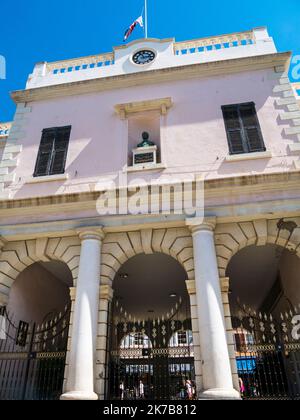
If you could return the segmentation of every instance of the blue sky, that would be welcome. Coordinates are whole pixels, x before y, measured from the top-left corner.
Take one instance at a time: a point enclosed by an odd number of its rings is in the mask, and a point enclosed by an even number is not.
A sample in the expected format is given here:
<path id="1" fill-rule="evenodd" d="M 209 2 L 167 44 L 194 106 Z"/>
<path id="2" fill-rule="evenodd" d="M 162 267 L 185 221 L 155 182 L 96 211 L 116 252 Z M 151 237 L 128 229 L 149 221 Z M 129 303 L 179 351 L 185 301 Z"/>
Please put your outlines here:
<path id="1" fill-rule="evenodd" d="M 6 80 L 0 80 L 0 121 L 12 120 L 15 107 L 9 95 L 10 91 L 24 88 L 28 74 L 32 71 L 35 63 L 41 61 L 53 61 L 111 51 L 113 46 L 122 44 L 123 32 L 142 11 L 144 0 L 84 0 L 53 0 L 46 2 L 39 0 L 12 0 L 1 3 L 0 54 L 6 58 L 7 74 Z M 238 0 L 225 1 L 217 0 L 207 3 L 200 0 L 148 0 L 149 8 L 149 36 L 158 38 L 175 37 L 177 41 L 246 30 L 259 26 L 267 26 L 270 33 L 274 38 L 279 51 L 293 51 L 294 55 L 300 55 L 300 0 L 253 0 L 245 2 Z M 143 32 L 139 27 L 130 40 L 143 37 Z"/>

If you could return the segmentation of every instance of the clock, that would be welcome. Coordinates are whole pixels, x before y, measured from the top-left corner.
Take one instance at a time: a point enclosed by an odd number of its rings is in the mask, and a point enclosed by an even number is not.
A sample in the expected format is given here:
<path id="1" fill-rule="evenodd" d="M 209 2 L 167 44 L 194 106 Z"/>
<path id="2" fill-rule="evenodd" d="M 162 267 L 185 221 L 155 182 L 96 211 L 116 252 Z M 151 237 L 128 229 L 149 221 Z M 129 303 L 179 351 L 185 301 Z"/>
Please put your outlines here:
<path id="1" fill-rule="evenodd" d="M 148 64 L 154 61 L 156 57 L 156 53 L 150 50 L 142 50 L 135 53 L 132 58 L 133 62 L 138 65 L 143 65 Z"/>

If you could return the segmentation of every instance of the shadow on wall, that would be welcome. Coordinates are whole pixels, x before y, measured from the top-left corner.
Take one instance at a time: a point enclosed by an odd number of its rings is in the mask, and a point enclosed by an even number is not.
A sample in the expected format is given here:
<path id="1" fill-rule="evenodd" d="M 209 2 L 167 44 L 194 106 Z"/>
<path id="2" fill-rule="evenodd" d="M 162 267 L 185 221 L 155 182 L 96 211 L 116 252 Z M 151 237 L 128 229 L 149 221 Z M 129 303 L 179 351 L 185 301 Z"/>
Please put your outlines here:
<path id="1" fill-rule="evenodd" d="M 26 268 L 17 278 L 13 284 L 9 295 L 8 310 L 12 315 L 16 322 L 20 321 L 42 323 L 51 315 L 54 313 L 64 312 L 64 307 L 70 302 L 69 292 L 69 288 L 72 284 L 72 276 L 66 264 L 58 262 L 53 262 L 49 263 L 36 263 Z"/>
<path id="2" fill-rule="evenodd" d="M 252 161 L 250 166 L 242 162 L 227 162 L 223 160 L 228 154 L 228 146 L 221 106 L 226 105 L 254 101 L 259 116 L 264 139 L 268 149 L 270 140 L 277 149 L 283 145 L 275 139 L 283 139 L 281 134 L 282 121 L 277 120 L 277 127 L 274 123 L 279 109 L 273 107 L 278 94 L 272 93 L 277 81 L 267 79 L 268 71 L 242 73 L 234 76 L 214 77 L 207 79 L 176 82 L 176 85 L 170 84 L 162 85 L 158 91 L 156 87 L 145 86 L 142 93 L 140 87 L 88 95 L 81 97 L 64 98 L 51 103 L 34 104 L 32 111 L 40 114 L 39 122 L 28 131 L 27 142 L 23 148 L 39 144 L 42 128 L 71 124 L 72 128 L 66 171 L 75 182 L 85 178 L 109 175 L 118 172 L 127 164 L 127 146 L 124 142 L 124 124 L 114 112 L 114 106 L 119 103 L 171 96 L 175 104 L 167 116 L 167 130 L 164 129 L 163 140 L 165 144 L 164 152 L 170 169 L 175 168 L 178 164 L 178 168 L 189 166 L 188 159 L 192 158 L 191 166 L 198 167 L 197 172 L 204 171 L 210 172 L 213 176 L 232 175 L 253 172 L 262 172 L 267 168 L 269 160 Z M 31 185 L 23 184 L 13 197 L 17 199 L 29 195 L 48 195 L 63 194 L 66 190 L 65 181 L 48 183 L 46 193 L 43 185 Z M 35 156 L 31 155 L 32 167 L 34 168 Z M 175 155 L 177 164 L 171 163 Z M 83 188 L 87 190 L 89 186 L 85 184 Z M 273 141 L 273 133 L 277 134 Z M 83 115 L 85 120 L 82 124 Z"/>

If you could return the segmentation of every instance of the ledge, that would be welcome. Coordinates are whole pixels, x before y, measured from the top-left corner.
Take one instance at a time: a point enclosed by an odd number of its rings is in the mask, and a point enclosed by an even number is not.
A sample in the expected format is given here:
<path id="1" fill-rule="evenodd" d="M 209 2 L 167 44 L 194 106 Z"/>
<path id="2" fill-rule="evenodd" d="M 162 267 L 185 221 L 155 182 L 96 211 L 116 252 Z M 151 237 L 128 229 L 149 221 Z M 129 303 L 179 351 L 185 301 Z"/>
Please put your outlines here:
<path id="1" fill-rule="evenodd" d="M 291 144 L 288 146 L 290 153 L 299 153 L 300 151 L 300 142 L 298 143 Z"/>
<path id="2" fill-rule="evenodd" d="M 268 151 L 264 152 L 249 153 L 234 155 L 226 156 L 225 159 L 226 162 L 232 162 L 248 160 L 263 159 L 267 159 L 272 158 L 272 153 L 271 151 Z"/>
<path id="3" fill-rule="evenodd" d="M 126 119 L 129 115 L 142 112 L 157 111 L 161 113 L 161 115 L 166 115 L 168 110 L 173 106 L 171 98 L 163 98 L 161 99 L 150 100 L 146 101 L 134 102 L 123 104 L 119 104 L 115 106 L 115 112 L 119 115 L 121 119 Z"/>
<path id="4" fill-rule="evenodd" d="M 69 175 L 67 174 L 63 174 L 59 175 L 44 176 L 36 177 L 32 177 L 26 180 L 25 183 L 26 184 L 34 184 L 48 182 L 53 182 L 64 181 L 69 179 Z"/>
<path id="5" fill-rule="evenodd" d="M 149 165 L 137 166 L 129 167 L 127 166 L 123 168 L 123 172 L 126 173 L 142 172 L 158 170 L 163 170 L 167 168 L 168 167 L 164 164 L 147 164 Z"/>
<path id="6" fill-rule="evenodd" d="M 15 103 L 31 102 L 48 99 L 99 92 L 115 89 L 127 88 L 168 82 L 173 81 L 188 80 L 196 78 L 229 74 L 253 69 L 257 70 L 282 66 L 288 69 L 292 52 L 285 53 L 274 53 L 270 54 L 208 62 L 154 70 L 150 70 L 146 72 L 134 73 L 79 81 L 22 90 L 12 92 L 11 96 Z"/>

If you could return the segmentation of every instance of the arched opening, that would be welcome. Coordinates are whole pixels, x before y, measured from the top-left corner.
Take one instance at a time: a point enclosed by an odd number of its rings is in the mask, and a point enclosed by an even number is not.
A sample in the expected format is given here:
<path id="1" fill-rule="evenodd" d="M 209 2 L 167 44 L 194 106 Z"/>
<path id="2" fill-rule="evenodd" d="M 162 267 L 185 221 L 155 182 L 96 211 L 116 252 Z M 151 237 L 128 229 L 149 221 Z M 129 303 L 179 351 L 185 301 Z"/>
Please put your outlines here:
<path id="1" fill-rule="evenodd" d="M 280 246 L 271 244 L 262 247 L 250 246 L 243 249 L 232 258 L 227 269 L 227 275 L 230 279 L 230 293 L 229 298 L 233 331 L 235 340 L 235 353 L 241 391 L 245 399 L 300 399 L 300 289 L 299 285 L 300 259 L 296 254 Z"/>
<path id="2" fill-rule="evenodd" d="M 58 261 L 34 263 L 21 272 L 12 285 L 7 306 L 1 311 L 5 322 L 5 337 L 0 342 L 0 400 L 58 400 L 62 392 L 67 347 L 70 312 L 70 298 L 69 289 L 73 284 L 72 274 L 66 264 Z"/>
<path id="3" fill-rule="evenodd" d="M 172 257 L 157 253 L 150 255 L 142 254 L 134 257 L 126 262 L 117 273 L 113 283 L 114 298 L 111 310 L 108 395 L 108 399 L 153 399 L 157 400 L 185 398 L 185 380 L 195 381 L 191 315 L 190 310 L 190 300 L 186 286 L 187 274 L 181 265 Z"/>

